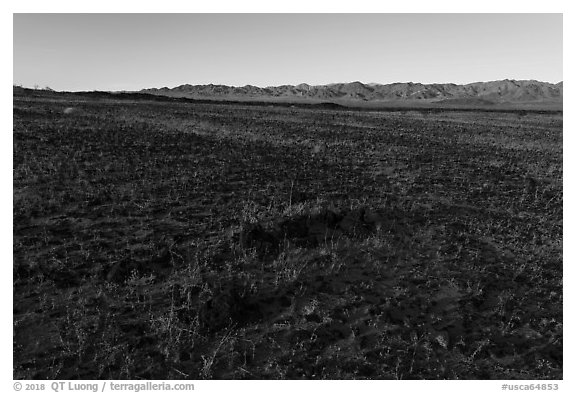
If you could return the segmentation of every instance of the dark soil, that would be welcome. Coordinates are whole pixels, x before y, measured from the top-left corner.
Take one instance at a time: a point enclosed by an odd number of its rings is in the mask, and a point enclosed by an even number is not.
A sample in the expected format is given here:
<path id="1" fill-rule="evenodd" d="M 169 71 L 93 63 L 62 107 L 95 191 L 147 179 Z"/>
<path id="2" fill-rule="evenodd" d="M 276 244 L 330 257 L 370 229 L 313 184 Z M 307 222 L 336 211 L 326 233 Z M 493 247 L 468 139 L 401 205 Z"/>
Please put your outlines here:
<path id="1" fill-rule="evenodd" d="M 562 248 L 562 114 L 440 111 L 357 112 L 325 108 L 300 108 L 123 99 L 50 94 L 34 95 L 24 91 L 14 94 L 13 165 L 14 378 L 23 379 L 563 379 Z"/>

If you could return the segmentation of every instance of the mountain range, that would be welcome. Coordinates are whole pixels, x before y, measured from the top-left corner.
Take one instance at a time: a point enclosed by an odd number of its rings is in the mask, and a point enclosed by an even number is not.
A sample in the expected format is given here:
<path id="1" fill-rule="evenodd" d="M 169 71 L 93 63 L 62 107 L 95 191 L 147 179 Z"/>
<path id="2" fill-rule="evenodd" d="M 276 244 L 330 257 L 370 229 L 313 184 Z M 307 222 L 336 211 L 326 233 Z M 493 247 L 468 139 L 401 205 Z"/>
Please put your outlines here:
<path id="1" fill-rule="evenodd" d="M 319 102 L 329 102 L 349 104 L 371 103 L 390 104 L 413 104 L 420 103 L 463 105 L 532 104 L 552 104 L 561 105 L 563 98 L 563 81 L 555 84 L 533 80 L 507 80 L 480 82 L 460 85 L 451 83 L 432 84 L 412 83 L 413 82 L 385 84 L 353 82 L 349 83 L 337 83 L 325 85 L 310 85 L 306 84 L 273 86 L 263 88 L 250 85 L 239 87 L 220 85 L 194 85 L 186 84 L 172 88 L 167 87 L 143 89 L 140 93 L 197 99 L 269 101 L 300 102 L 304 101 Z"/>

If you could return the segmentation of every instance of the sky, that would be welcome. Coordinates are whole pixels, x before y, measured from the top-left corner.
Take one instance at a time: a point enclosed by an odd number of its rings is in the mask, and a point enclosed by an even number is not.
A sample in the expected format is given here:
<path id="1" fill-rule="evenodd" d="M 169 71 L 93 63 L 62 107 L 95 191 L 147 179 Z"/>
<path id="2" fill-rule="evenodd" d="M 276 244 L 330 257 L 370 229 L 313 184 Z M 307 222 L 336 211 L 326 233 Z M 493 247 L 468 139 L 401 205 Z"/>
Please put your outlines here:
<path id="1" fill-rule="evenodd" d="M 173 87 L 183 84 L 222 84 L 234 86 L 255 85 L 261 87 L 305 83 L 313 85 L 357 81 L 368 83 L 420 82 L 425 83 L 466 83 L 507 79 L 532 79 L 555 83 L 563 80 L 562 57 L 562 14 L 13 14 L 13 83 L 17 85 L 47 87 L 61 91 L 103 90 L 107 91 L 136 90 L 153 87 Z"/>

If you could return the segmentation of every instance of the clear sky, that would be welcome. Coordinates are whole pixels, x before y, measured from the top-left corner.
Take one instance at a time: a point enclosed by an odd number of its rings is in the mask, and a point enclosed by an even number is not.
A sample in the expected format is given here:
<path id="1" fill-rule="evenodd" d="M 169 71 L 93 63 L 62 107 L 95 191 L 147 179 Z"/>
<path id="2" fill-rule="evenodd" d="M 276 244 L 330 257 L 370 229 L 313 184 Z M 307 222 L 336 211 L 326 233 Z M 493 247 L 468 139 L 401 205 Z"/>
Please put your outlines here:
<path id="1" fill-rule="evenodd" d="M 505 79 L 534 79 L 555 83 L 563 80 L 562 57 L 562 14 L 14 14 L 14 84 L 48 86 L 56 90 L 137 90 L 150 87 L 172 87 L 183 84 L 224 84 L 238 86 L 249 84 L 260 86 L 307 83 L 312 84 L 359 81 L 366 83 L 418 82 L 427 83 L 443 82 L 464 83 Z"/>

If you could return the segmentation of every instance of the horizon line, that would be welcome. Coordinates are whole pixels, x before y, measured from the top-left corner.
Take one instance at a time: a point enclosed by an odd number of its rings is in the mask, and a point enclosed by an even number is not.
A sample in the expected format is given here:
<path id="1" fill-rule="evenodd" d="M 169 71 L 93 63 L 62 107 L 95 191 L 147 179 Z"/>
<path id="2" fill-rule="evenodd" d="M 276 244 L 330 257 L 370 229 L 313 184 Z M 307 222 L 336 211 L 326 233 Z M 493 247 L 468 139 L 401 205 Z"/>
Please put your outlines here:
<path id="1" fill-rule="evenodd" d="M 357 80 L 346 82 L 334 82 L 323 84 L 311 84 L 306 82 L 302 82 L 297 84 L 284 84 L 261 86 L 252 84 L 238 85 L 215 83 L 200 83 L 196 84 L 188 83 L 184 83 L 172 86 L 152 87 L 145 87 L 138 90 L 128 90 L 124 89 L 118 90 L 90 89 L 92 90 L 60 90 L 52 88 L 46 84 L 41 88 L 39 83 L 33 86 L 27 87 L 22 84 L 13 83 L 13 87 L 29 88 L 35 90 L 45 90 L 48 88 L 57 92 L 82 92 L 91 91 L 114 92 L 138 92 L 143 90 L 156 89 L 164 89 L 162 88 L 172 89 L 183 86 L 224 86 L 233 88 L 252 87 L 263 89 L 275 87 L 307 85 L 311 87 L 321 87 L 339 84 L 343 84 L 360 83 L 367 86 L 372 85 L 380 85 L 382 86 L 398 84 L 409 84 L 434 85 L 452 85 L 463 86 L 480 83 L 486 83 L 507 81 L 522 82 L 529 82 L 531 81 L 556 85 L 563 82 L 563 79 L 557 82 L 544 81 L 536 79 L 517 79 L 506 78 L 483 81 L 477 81 L 466 83 L 444 82 L 434 82 L 428 83 L 409 81 L 384 83 L 376 82 L 364 82 Z"/>

